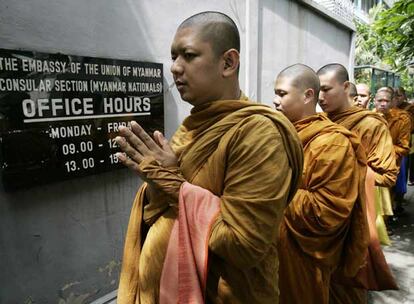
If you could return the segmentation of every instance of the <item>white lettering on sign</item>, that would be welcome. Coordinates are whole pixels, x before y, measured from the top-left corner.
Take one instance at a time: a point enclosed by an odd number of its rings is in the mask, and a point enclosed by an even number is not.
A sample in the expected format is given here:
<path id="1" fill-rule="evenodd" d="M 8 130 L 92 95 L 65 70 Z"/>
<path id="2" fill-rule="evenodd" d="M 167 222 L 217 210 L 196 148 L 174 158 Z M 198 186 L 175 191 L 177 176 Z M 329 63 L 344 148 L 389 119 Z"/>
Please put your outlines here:
<path id="1" fill-rule="evenodd" d="M 160 83 L 148 83 L 132 82 L 128 82 L 128 91 L 131 92 L 136 92 L 145 93 L 143 92 L 152 93 L 161 93 L 162 91 L 162 84 Z"/>
<path id="2" fill-rule="evenodd" d="M 122 121 L 120 122 L 111 122 L 107 124 L 107 127 L 108 133 L 118 132 L 120 126 L 129 127 L 127 128 L 131 129 L 131 123 L 130 121 L 126 122 Z"/>
<path id="3" fill-rule="evenodd" d="M 0 70 L 9 71 L 18 71 L 18 62 L 17 58 L 6 58 L 0 57 Z"/>
<path id="4" fill-rule="evenodd" d="M 103 99 L 104 113 L 126 113 L 131 112 L 135 113 L 140 112 L 150 112 L 150 98 L 146 97 L 142 98 L 135 96 L 130 96 L 128 97 L 118 97 L 114 98 L 110 97 L 109 98 L 105 97 Z"/>
<path id="5" fill-rule="evenodd" d="M 60 127 L 51 127 L 50 132 L 49 134 L 51 138 L 65 138 L 82 136 L 91 135 L 92 126 L 91 124 L 87 124 L 87 125 L 64 126 Z"/>
<path id="6" fill-rule="evenodd" d="M 0 78 L 0 91 L 23 91 L 46 92 L 51 92 L 53 88 L 53 90 L 57 92 L 88 92 L 88 81 L 72 80 L 59 80 L 41 79 L 37 80 L 33 79 L 24 79 L 12 78 L 8 79 Z"/>
<path id="7" fill-rule="evenodd" d="M 71 98 L 73 99 L 65 98 L 57 98 L 55 99 L 37 99 L 36 101 L 29 99 L 23 100 L 22 105 L 23 112 L 24 116 L 28 118 L 39 117 L 51 116 L 55 117 L 61 115 L 89 115 L 94 113 L 93 108 L 93 98 Z"/>
<path id="8" fill-rule="evenodd" d="M 101 67 L 101 74 L 103 75 L 116 76 L 120 76 L 121 74 L 121 70 L 120 66 L 112 65 L 108 65 L 102 64 Z"/>
<path id="9" fill-rule="evenodd" d="M 147 68 L 137 67 L 133 67 L 132 69 L 132 73 L 134 77 L 146 77 L 157 78 L 161 78 L 161 69 L 157 68 Z"/>
<path id="10" fill-rule="evenodd" d="M 54 61 L 41 60 L 33 59 L 22 59 L 22 71 L 26 72 L 47 73 L 64 73 L 66 72 L 67 64 L 66 62 Z"/>
<path id="11" fill-rule="evenodd" d="M 91 80 L 90 83 L 91 91 L 94 92 L 126 92 L 126 84 L 125 82 L 113 81 L 99 81 Z"/>

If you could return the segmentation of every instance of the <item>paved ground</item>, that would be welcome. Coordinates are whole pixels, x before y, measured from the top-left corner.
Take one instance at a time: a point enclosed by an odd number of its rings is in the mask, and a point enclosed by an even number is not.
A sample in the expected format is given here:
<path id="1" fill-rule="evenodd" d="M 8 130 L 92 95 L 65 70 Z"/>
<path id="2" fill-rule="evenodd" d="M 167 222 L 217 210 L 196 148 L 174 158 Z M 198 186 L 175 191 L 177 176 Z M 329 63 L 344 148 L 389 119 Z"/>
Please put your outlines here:
<path id="1" fill-rule="evenodd" d="M 414 304 L 414 186 L 408 186 L 408 192 L 405 197 L 406 203 L 404 207 L 406 211 L 398 220 L 394 226 L 394 234 L 391 238 L 392 242 L 392 246 L 384 247 L 384 251 L 387 261 L 390 266 L 399 285 L 400 289 L 399 291 L 370 292 L 369 304 Z"/>

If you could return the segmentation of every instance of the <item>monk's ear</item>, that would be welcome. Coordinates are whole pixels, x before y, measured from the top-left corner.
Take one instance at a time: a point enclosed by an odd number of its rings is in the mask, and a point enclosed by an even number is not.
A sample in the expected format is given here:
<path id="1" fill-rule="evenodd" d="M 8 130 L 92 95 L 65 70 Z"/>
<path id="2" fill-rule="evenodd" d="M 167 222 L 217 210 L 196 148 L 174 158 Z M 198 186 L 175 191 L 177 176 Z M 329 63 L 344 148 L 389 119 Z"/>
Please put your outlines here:
<path id="1" fill-rule="evenodd" d="M 344 85 L 344 90 L 346 93 L 347 94 L 348 94 L 350 86 L 350 82 L 349 81 L 345 81 L 343 85 Z"/>
<path id="2" fill-rule="evenodd" d="M 354 103 L 356 103 L 358 100 L 358 95 L 354 96 L 353 99 Z"/>
<path id="3" fill-rule="evenodd" d="M 304 93 L 305 97 L 304 103 L 307 104 L 312 101 L 315 100 L 315 93 L 313 89 L 309 88 L 307 89 L 306 89 Z"/>
<path id="4" fill-rule="evenodd" d="M 222 55 L 224 66 L 223 71 L 223 75 L 224 77 L 228 77 L 233 75 L 237 75 L 239 66 L 240 59 L 240 55 L 238 51 L 235 49 L 229 49 Z"/>

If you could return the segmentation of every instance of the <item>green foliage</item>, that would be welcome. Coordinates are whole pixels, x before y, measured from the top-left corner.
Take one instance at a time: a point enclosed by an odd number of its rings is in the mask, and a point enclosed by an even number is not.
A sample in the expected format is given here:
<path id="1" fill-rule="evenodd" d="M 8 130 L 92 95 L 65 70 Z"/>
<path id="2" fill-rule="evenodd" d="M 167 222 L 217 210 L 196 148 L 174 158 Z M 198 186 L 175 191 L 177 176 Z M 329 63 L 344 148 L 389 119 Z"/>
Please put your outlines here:
<path id="1" fill-rule="evenodd" d="M 371 24 L 367 24 L 363 22 L 355 21 L 357 35 L 356 38 L 355 61 L 355 65 L 373 65 L 381 67 L 384 67 L 385 63 L 383 62 L 384 52 L 384 47 L 379 36 Z M 383 9 L 383 5 L 379 5 L 369 10 L 369 20 L 376 20 L 379 14 Z"/>
<path id="2" fill-rule="evenodd" d="M 414 60 L 414 0 L 398 0 L 392 8 L 386 10 L 381 4 L 371 9 L 369 13 L 369 19 L 371 23 L 367 24 L 356 21 L 357 37 L 356 36 L 355 65 L 373 65 L 385 69 L 390 69 L 398 73 L 401 77 L 401 85 L 405 87 L 407 91 L 412 93 L 414 90 L 414 83 L 413 76 L 408 74 L 408 64 Z M 356 81 L 365 80 L 362 74 Z"/>
<path id="3" fill-rule="evenodd" d="M 399 0 L 390 9 L 382 11 L 378 16 L 373 25 L 374 29 L 383 42 L 386 47 L 384 55 L 385 59 L 398 71 L 402 71 L 414 58 L 414 0 Z"/>

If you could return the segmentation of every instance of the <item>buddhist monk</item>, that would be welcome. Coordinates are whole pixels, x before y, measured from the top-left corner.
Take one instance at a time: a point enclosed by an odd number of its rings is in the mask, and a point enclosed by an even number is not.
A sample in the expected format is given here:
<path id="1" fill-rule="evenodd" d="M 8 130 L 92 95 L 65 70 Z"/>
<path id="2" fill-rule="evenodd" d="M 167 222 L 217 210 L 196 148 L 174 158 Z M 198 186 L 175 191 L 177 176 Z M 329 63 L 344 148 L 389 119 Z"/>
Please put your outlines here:
<path id="1" fill-rule="evenodd" d="M 354 276 L 365 261 L 368 239 L 368 232 L 363 195 L 366 166 L 364 152 L 357 137 L 343 127 L 333 123 L 323 114 L 317 114 L 315 110 L 319 89 L 319 78 L 312 69 L 302 64 L 296 64 L 285 69 L 278 75 L 275 84 L 275 95 L 274 102 L 276 109 L 285 114 L 294 125 L 299 134 L 304 150 L 304 167 L 302 184 L 291 202 L 286 209 L 280 230 L 278 247 L 280 264 L 279 273 L 280 303 L 320 304 L 329 303 L 329 288 L 332 272 L 339 267 L 343 267 L 349 276 Z"/>
<path id="2" fill-rule="evenodd" d="M 403 197 L 406 191 L 406 160 L 405 156 L 407 156 L 410 150 L 411 119 L 409 113 L 396 107 L 393 88 L 388 87 L 383 87 L 378 90 L 375 97 L 375 104 L 377 112 L 382 113 L 388 123 L 388 125 L 392 138 L 397 161 L 397 165 L 399 169 L 399 173 L 396 185 L 393 189 L 394 208 L 397 213 L 401 213 L 403 210 L 402 203 Z"/>
<path id="3" fill-rule="evenodd" d="M 349 85 L 348 96 L 348 100 L 350 104 L 350 105 L 354 105 L 356 106 L 359 104 L 357 103 L 358 97 L 357 90 L 355 84 L 354 84 L 350 82 Z"/>
<path id="4" fill-rule="evenodd" d="M 414 105 L 407 102 L 407 99 L 405 89 L 402 87 L 396 87 L 398 88 L 394 88 L 394 107 L 407 111 L 410 115 L 413 123 L 414 121 Z"/>
<path id="5" fill-rule="evenodd" d="M 371 96 L 370 89 L 368 85 L 363 83 L 358 83 L 357 85 L 356 83 L 357 94 L 358 96 L 357 103 L 356 105 L 362 108 L 368 108 L 369 106 L 369 102 L 371 98 Z"/>
<path id="6" fill-rule="evenodd" d="M 126 238 L 118 295 L 118 304 L 150 303 L 278 303 L 278 274 L 277 238 L 284 209 L 295 193 L 302 173 L 303 155 L 301 144 L 293 125 L 281 114 L 266 106 L 253 103 L 240 90 L 238 78 L 240 43 L 239 33 L 233 20 L 224 14 L 216 12 L 204 12 L 192 16 L 179 25 L 171 46 L 172 65 L 171 70 L 177 88 L 183 100 L 193 106 L 191 113 L 183 122 L 169 143 L 159 131 L 150 136 L 134 122 L 131 130 L 122 127 L 117 141 L 127 155 L 119 154 L 120 160 L 147 182 L 138 191 L 132 210 Z M 182 237 L 184 232 L 197 234 L 198 222 L 185 223 L 195 215 L 208 229 L 206 245 L 193 253 L 198 266 L 203 269 L 208 265 L 209 271 L 191 281 L 185 270 L 188 265 L 179 256 L 174 261 L 174 249 L 187 254 Z M 207 218 L 192 207 L 194 203 L 202 209 L 208 208 L 218 203 L 218 210 L 215 216 Z M 200 282 L 203 288 L 202 299 L 193 300 L 191 285 Z M 178 220 L 178 239 L 173 237 L 176 225 Z M 199 256 L 208 253 L 208 259 L 197 260 Z M 186 210 L 195 211 L 187 215 Z"/>
<path id="7" fill-rule="evenodd" d="M 339 64 L 330 64 L 321 68 L 318 72 L 319 77 L 321 81 L 321 91 L 319 101 L 321 106 L 331 120 L 342 125 L 359 136 L 366 152 L 368 166 L 375 172 L 375 184 L 381 186 L 389 187 L 395 184 L 398 169 L 396 166 L 396 157 L 392 145 L 392 138 L 387 126 L 387 122 L 378 114 L 356 107 L 350 105 L 347 101 L 347 95 L 349 86 L 347 69 Z"/>
<path id="8" fill-rule="evenodd" d="M 388 122 L 388 126 L 390 130 L 396 154 L 397 161 L 397 165 L 400 167 L 403 156 L 407 155 L 409 151 L 410 141 L 411 118 L 408 112 L 399 108 L 397 103 L 397 99 L 394 98 L 394 90 L 389 87 L 381 87 L 377 92 L 375 97 L 375 101 L 376 111 L 382 114 Z"/>
<path id="9" fill-rule="evenodd" d="M 368 167 L 366 183 L 367 210 L 370 232 L 370 246 L 375 249 L 385 262 L 379 243 L 376 228 L 377 215 L 380 213 L 375 206 L 375 185 L 387 187 L 391 186 L 396 182 L 397 170 L 395 156 L 392 145 L 392 140 L 385 121 L 378 114 L 370 112 L 364 109 L 356 107 L 350 105 L 347 99 L 349 88 L 349 80 L 348 73 L 345 67 L 335 63 L 326 65 L 318 70 L 321 87 L 319 97 L 319 103 L 330 119 L 346 128 L 356 134 L 359 138 L 366 154 Z M 366 303 L 367 299 L 367 295 L 366 290 L 357 288 L 349 289 L 338 284 L 333 283 L 331 286 L 331 291 L 330 295 L 332 303 Z M 371 184 L 371 176 L 373 180 Z"/>
<path id="10" fill-rule="evenodd" d="M 337 105 L 343 105 L 344 109 L 336 110 L 329 109 L 326 111 L 331 120 L 342 125 L 351 131 L 358 134 L 367 154 L 367 161 L 370 168 L 375 176 L 375 186 L 366 194 L 369 200 L 367 206 L 372 206 L 372 225 L 377 229 L 379 240 L 383 245 L 390 245 L 390 241 L 384 221 L 384 216 L 392 215 L 392 206 L 389 188 L 395 185 L 397 179 L 398 169 L 396 164 L 396 160 L 392 145 L 392 139 L 385 120 L 378 114 L 366 111 L 364 107 L 351 107 L 338 97 L 331 97 L 336 99 Z M 329 71 L 331 71 L 331 75 L 337 75 L 340 83 L 342 83 L 345 90 L 349 92 L 351 85 L 348 81 L 348 74 L 346 70 L 342 65 L 336 64 L 331 64 L 322 68 L 321 71 L 324 75 L 325 80 L 335 80 L 329 78 Z M 327 93 L 328 99 L 331 93 Z M 364 94 L 368 93 L 363 90 Z"/>
<path id="11" fill-rule="evenodd" d="M 394 89 L 395 95 L 394 93 L 394 98 L 395 106 L 401 109 L 406 111 L 410 114 L 412 123 L 411 140 L 411 146 L 410 153 L 408 156 L 407 176 L 409 172 L 409 183 L 410 185 L 414 185 L 414 133 L 414 104 L 408 103 L 406 93 L 404 88 L 402 87 L 398 87 Z"/>

